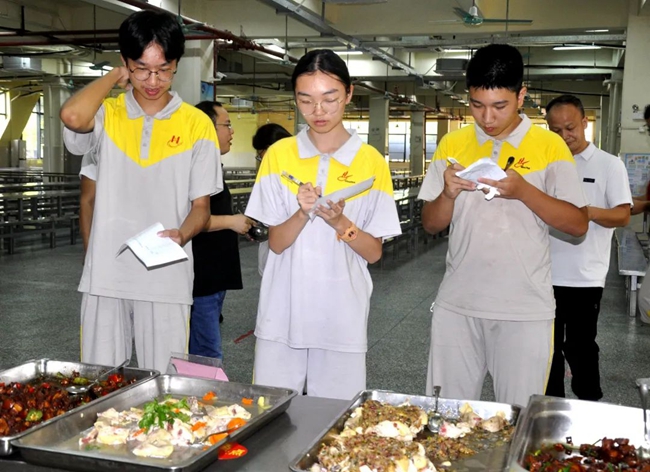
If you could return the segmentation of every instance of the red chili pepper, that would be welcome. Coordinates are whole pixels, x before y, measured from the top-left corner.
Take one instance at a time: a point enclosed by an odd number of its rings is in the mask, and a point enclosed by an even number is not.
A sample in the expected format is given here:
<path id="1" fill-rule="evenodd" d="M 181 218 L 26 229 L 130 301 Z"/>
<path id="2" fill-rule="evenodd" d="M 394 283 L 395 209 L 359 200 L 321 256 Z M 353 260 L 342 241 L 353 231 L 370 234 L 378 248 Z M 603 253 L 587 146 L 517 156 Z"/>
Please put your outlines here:
<path id="1" fill-rule="evenodd" d="M 113 374 L 108 377 L 108 381 L 112 383 L 117 383 L 120 381 L 120 377 L 116 374 Z"/>
<path id="2" fill-rule="evenodd" d="M 28 386 L 27 390 L 28 390 L 29 393 L 33 393 L 35 392 L 35 388 L 32 386 Z"/>
<path id="3" fill-rule="evenodd" d="M 51 385 L 49 383 L 45 382 L 43 384 L 42 382 L 42 387 L 46 389 L 52 388 L 51 387 Z"/>

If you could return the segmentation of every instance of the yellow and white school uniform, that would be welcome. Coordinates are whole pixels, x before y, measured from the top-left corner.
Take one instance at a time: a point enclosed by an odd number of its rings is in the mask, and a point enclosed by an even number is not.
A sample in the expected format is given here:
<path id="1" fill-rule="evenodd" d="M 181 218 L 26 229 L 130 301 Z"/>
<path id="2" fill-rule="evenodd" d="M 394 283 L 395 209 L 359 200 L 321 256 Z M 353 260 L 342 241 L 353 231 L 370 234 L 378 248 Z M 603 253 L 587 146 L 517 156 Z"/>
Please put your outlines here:
<path id="1" fill-rule="evenodd" d="M 82 361 L 101 364 L 118 364 L 131 354 L 131 344 L 134 337 L 140 366 L 165 371 L 171 351 L 185 352 L 187 348 L 187 330 L 190 307 L 192 303 L 193 265 L 191 241 L 184 248 L 189 260 L 149 270 L 129 251 L 116 255 L 125 241 L 157 222 L 170 229 L 180 227 L 190 211 L 193 200 L 219 192 L 223 186 L 216 134 L 213 123 L 204 113 L 187 104 L 175 92 L 165 108 L 153 116 L 146 115 L 130 91 L 115 98 L 106 98 L 95 117 L 95 127 L 91 133 L 77 133 L 65 128 L 64 138 L 67 149 L 76 154 L 91 153 L 96 169 L 96 197 L 90 239 L 79 290 L 85 294 L 82 306 Z M 106 323 L 119 328 L 107 330 Z"/>
<path id="2" fill-rule="evenodd" d="M 255 364 L 255 383 L 297 388 L 307 380 L 308 394 L 350 399 L 365 386 L 365 353 L 367 349 L 367 324 L 372 284 L 366 261 L 342 241 L 337 241 L 336 232 L 322 218 L 317 217 L 306 225 L 294 243 L 280 255 L 270 251 L 262 282 L 255 335 L 258 339 Z M 299 180 L 321 186 L 323 196 L 373 177 L 377 178 L 371 188 L 346 201 L 344 214 L 362 230 L 377 238 L 388 238 L 401 233 L 393 192 L 391 175 L 385 159 L 372 147 L 367 145 L 353 132 L 347 142 L 333 154 L 320 154 L 304 129 L 297 136 L 283 139 L 272 145 L 263 159 L 245 214 L 270 226 L 276 226 L 288 220 L 299 208 L 297 200 L 298 185 L 280 176 L 285 170 Z M 331 362 L 313 362 L 319 351 L 326 351 Z M 296 356 L 290 350 L 302 350 Z"/>

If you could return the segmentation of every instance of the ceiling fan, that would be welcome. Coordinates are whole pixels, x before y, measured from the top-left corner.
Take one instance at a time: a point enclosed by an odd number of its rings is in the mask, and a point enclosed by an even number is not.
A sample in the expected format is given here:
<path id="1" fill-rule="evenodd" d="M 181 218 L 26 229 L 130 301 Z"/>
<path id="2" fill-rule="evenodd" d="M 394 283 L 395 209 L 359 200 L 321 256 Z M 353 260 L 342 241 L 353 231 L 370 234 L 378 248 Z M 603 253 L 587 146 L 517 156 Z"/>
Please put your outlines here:
<path id="1" fill-rule="evenodd" d="M 485 23 L 526 24 L 532 24 L 533 20 L 527 19 L 510 19 L 506 13 L 506 18 L 501 19 L 497 18 L 486 18 L 482 16 L 476 4 L 476 0 L 472 0 L 472 5 L 468 10 L 458 7 L 453 8 L 454 13 L 461 19 L 457 20 L 449 20 L 433 21 L 430 23 L 462 23 L 468 26 L 479 26 Z M 509 12 L 509 0 L 508 1 L 507 10 Z"/>

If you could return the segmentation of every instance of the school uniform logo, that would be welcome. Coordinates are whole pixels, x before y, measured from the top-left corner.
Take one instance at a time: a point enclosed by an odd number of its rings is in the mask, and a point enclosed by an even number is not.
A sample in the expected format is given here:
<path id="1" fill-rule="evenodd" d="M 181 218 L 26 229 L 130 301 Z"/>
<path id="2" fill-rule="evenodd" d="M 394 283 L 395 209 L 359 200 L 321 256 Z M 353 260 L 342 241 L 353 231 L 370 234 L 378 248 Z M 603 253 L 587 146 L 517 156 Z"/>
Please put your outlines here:
<path id="1" fill-rule="evenodd" d="M 357 183 L 355 181 L 351 180 L 352 176 L 351 175 L 350 176 L 348 171 L 345 171 L 342 175 L 337 178 L 338 181 L 353 184 Z"/>
<path id="2" fill-rule="evenodd" d="M 523 169 L 530 170 L 530 167 L 526 165 L 529 164 L 530 161 L 529 161 L 524 158 L 520 158 L 514 165 L 515 168 L 519 168 Z"/>
<path id="3" fill-rule="evenodd" d="M 180 144 L 181 146 L 181 138 L 182 137 L 173 135 L 167 143 L 167 145 L 174 148 L 179 146 Z"/>

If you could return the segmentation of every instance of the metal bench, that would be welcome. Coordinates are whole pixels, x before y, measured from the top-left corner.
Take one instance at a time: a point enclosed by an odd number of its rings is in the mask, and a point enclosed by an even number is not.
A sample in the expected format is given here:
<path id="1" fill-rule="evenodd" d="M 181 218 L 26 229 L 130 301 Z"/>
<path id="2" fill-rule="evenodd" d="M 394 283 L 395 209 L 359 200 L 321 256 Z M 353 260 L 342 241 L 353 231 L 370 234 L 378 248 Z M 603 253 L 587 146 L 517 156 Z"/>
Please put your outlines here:
<path id="1" fill-rule="evenodd" d="M 636 317 L 637 301 L 637 291 L 639 287 L 638 278 L 645 276 L 647 264 L 643 250 L 635 232 L 629 228 L 625 227 L 615 229 L 615 234 L 617 242 L 618 268 L 619 275 L 626 277 L 625 281 L 628 306 L 628 313 L 630 317 Z"/>

